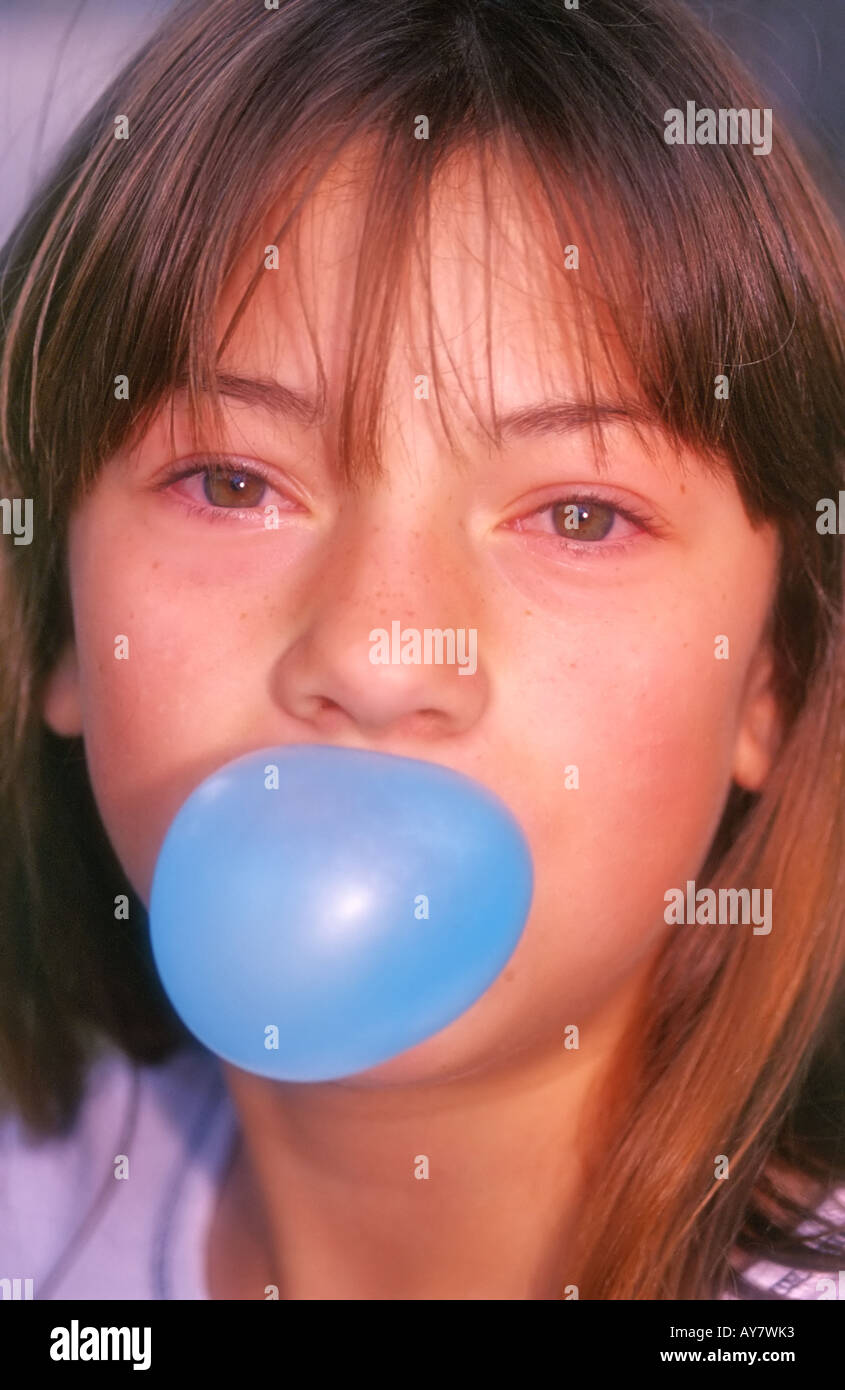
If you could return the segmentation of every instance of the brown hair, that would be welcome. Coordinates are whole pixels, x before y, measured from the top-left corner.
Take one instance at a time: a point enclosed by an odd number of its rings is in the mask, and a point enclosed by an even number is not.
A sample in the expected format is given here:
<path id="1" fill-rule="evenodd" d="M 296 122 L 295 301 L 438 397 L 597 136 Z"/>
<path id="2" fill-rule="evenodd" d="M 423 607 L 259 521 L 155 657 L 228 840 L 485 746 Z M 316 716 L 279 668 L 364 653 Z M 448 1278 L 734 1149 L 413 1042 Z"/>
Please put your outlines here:
<path id="1" fill-rule="evenodd" d="M 151 961 L 145 910 L 127 882 L 103 828 L 89 783 L 82 739 L 56 739 L 39 717 L 40 690 L 71 626 L 65 557 L 68 515 L 105 460 L 140 431 L 177 382 L 187 380 L 195 419 L 202 420 L 218 357 L 264 270 L 257 228 L 280 196 L 290 209 L 274 241 L 282 243 L 323 173 L 353 141 L 371 150 L 371 194 L 357 270 L 353 337 L 338 432 L 338 459 L 349 479 L 377 467 L 383 351 L 419 209 L 427 209 L 434 175 L 452 153 L 474 149 L 482 172 L 504 158 L 554 229 L 543 253 L 555 268 L 578 226 L 581 261 L 596 275 L 642 399 L 673 436 L 733 473 L 751 521 L 774 520 L 782 537 L 781 573 L 771 618 L 785 733 L 774 771 L 758 796 L 732 789 L 706 871 L 712 885 L 771 884 L 781 927 L 763 940 L 730 927 L 669 934 L 636 1039 L 638 1066 L 628 1094 L 614 1097 L 614 1129 L 581 1224 L 577 1279 L 581 1298 L 711 1298 L 727 1286 L 732 1247 L 813 1269 L 838 1268 L 843 1254 L 830 1229 L 827 1250 L 793 1233 L 816 1197 L 845 1179 L 843 1009 L 845 639 L 842 542 L 818 533 L 816 503 L 842 489 L 841 241 L 796 144 L 779 128 L 767 157 L 744 146 L 671 146 L 664 141 L 664 113 L 691 100 L 715 110 L 766 105 L 730 56 L 673 0 L 639 0 L 635 23 L 622 0 L 585 0 L 572 12 L 556 0 L 282 0 L 279 9 L 205 0 L 179 5 L 88 113 L 1 254 L 0 481 L 4 495 L 34 499 L 35 541 L 26 547 L 4 539 L 0 712 L 0 1074 L 7 1099 L 36 1135 L 66 1131 L 74 1121 L 91 1057 L 109 1041 L 140 1062 L 161 1061 L 189 1037 L 164 996 Z M 220 291 L 243 249 L 254 250 L 255 274 L 222 343 L 213 332 Z M 131 403 L 113 399 L 115 372 L 132 381 Z M 130 897 L 130 922 L 115 928 L 115 895 Z M 730 1155 L 730 1181 L 712 1177 L 717 1154 Z M 730 373 L 730 402 L 715 398 L 718 372 Z M 129 117 L 130 139 L 114 139 L 115 116 Z M 413 138 L 418 114 L 430 119 L 429 139 Z"/>

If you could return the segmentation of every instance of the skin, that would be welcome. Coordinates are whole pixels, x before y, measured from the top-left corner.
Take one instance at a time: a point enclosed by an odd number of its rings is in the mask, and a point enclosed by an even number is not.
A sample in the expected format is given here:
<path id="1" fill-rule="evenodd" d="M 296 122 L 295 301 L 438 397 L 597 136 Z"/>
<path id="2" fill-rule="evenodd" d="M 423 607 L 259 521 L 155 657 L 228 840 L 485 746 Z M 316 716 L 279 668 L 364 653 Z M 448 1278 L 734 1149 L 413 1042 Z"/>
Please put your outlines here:
<path id="1" fill-rule="evenodd" d="M 482 416 L 487 412 L 482 221 L 473 173 L 456 165 L 443 183 L 432 230 L 434 305 L 453 366 L 437 367 L 464 451 L 460 466 L 441 428 L 435 400 L 415 399 L 414 376 L 433 372 L 413 284 L 391 350 L 382 478 L 351 492 L 332 468 L 332 423 L 314 429 L 229 400 L 224 437 L 205 446 L 267 468 L 271 486 L 250 485 L 252 509 L 214 521 L 187 508 L 215 509 L 199 476 L 163 487 L 165 468 L 195 455 L 183 401 L 174 398 L 175 449 L 163 410 L 143 439 L 111 459 L 70 520 L 69 565 L 74 632 L 45 690 L 44 718 L 57 734 L 82 734 L 100 814 L 131 883 L 146 904 L 163 835 L 195 785 L 226 761 L 261 745 L 324 742 L 433 760 L 468 774 L 500 794 L 522 823 L 533 853 L 537 887 L 527 927 L 506 969 L 474 1006 L 441 1033 L 390 1062 L 338 1083 L 287 1086 L 223 1065 L 242 1129 L 209 1232 L 208 1271 L 213 1298 L 263 1298 L 270 1283 L 286 1298 L 556 1298 L 571 1281 L 574 1223 L 613 1123 L 590 1107 L 603 1081 L 623 1086 L 634 1057 L 619 1048 L 624 1031 L 647 1002 L 648 975 L 666 935 L 664 892 L 697 876 L 733 781 L 754 789 L 766 778 L 778 733 L 766 632 L 779 559 L 775 533 L 751 527 L 734 485 L 651 429 L 638 436 L 626 421 L 606 429 L 607 467 L 599 473 L 587 431 L 513 439 L 499 450 L 479 434 L 457 380 Z M 517 195 L 501 186 L 493 251 L 493 382 L 500 411 L 550 396 L 579 397 L 584 385 L 565 307 L 559 330 L 548 327 Z M 336 406 L 344 367 L 354 264 L 357 189 L 345 165 L 318 192 L 303 223 L 304 289 Z M 289 293 L 285 247 L 279 273 L 267 272 L 220 365 L 310 390 L 318 383 L 298 296 Z M 449 665 L 381 666 L 370 663 L 368 633 L 398 618 L 404 627 L 476 627 L 479 669 L 468 678 Z M 608 537 L 572 544 L 549 505 L 587 492 L 655 518 L 653 534 L 611 512 Z M 248 271 L 243 261 L 219 305 L 223 329 Z M 130 636 L 130 660 L 113 660 L 115 635 Z M 264 528 L 265 503 L 280 505 L 279 529 Z M 730 660 L 714 659 L 716 637 L 729 636 Z M 580 1049 L 564 1048 L 566 1026 L 579 1025 Z M 413 1177 L 418 1154 L 429 1155 L 430 1179 Z M 577 763 L 580 787 L 565 790 L 563 770 Z"/>

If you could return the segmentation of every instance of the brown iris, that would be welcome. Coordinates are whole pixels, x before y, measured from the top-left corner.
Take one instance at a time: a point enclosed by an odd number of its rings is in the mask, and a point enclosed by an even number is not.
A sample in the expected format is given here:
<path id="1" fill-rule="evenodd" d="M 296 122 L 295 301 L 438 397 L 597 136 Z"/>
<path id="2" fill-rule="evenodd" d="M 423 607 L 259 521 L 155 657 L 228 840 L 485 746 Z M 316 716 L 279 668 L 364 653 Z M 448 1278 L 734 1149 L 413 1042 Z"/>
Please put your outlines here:
<path id="1" fill-rule="evenodd" d="M 258 504 L 266 487 L 265 479 L 246 472 L 209 467 L 205 472 L 204 481 L 204 493 L 209 502 L 222 507 L 250 507 Z"/>
<path id="2" fill-rule="evenodd" d="M 552 510 L 553 523 L 563 537 L 589 541 L 604 539 L 611 529 L 616 513 L 611 505 L 593 501 L 575 503 L 567 501 L 557 504 Z"/>

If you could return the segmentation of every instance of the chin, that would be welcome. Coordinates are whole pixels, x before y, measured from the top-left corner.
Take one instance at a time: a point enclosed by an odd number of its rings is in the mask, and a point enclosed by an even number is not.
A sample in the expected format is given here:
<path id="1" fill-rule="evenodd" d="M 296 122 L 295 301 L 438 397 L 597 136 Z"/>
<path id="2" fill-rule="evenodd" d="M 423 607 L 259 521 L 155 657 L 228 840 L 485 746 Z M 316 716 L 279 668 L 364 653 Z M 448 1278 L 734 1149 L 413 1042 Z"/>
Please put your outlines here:
<path id="1" fill-rule="evenodd" d="M 500 1051 L 492 1047 L 468 1049 L 465 1040 L 463 1047 L 458 1047 L 454 1035 L 447 1038 L 448 1028 L 395 1057 L 365 1070 L 332 1083 L 348 1089 L 373 1089 L 403 1086 L 431 1086 L 442 1085 L 480 1075 L 493 1069 L 502 1059 Z"/>

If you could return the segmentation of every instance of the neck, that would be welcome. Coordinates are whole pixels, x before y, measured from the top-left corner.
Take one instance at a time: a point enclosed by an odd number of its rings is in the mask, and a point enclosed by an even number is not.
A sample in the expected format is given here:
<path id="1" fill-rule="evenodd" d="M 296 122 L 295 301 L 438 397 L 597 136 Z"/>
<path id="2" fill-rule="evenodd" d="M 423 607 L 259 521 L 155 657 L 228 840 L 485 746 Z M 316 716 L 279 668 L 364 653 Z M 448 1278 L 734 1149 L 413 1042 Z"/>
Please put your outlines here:
<path id="1" fill-rule="evenodd" d="M 224 1073 L 243 1129 L 212 1232 L 211 1259 L 218 1296 L 265 1299 L 268 1284 L 284 1299 L 555 1299 L 578 1278 L 572 1263 L 576 1217 L 613 1127 L 607 1100 L 631 1065 L 630 1051 L 618 1045 L 637 1004 L 639 976 L 609 1010 L 585 1024 L 577 1051 L 558 1045 L 521 1053 L 506 1063 L 434 1082 L 394 1085 L 349 1080 L 310 1084 L 275 1082 L 224 1064 Z"/>

